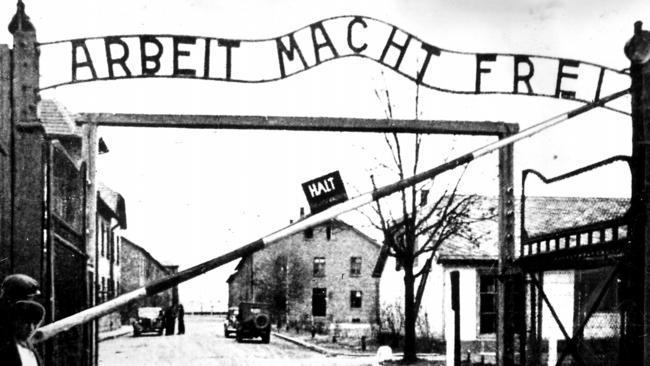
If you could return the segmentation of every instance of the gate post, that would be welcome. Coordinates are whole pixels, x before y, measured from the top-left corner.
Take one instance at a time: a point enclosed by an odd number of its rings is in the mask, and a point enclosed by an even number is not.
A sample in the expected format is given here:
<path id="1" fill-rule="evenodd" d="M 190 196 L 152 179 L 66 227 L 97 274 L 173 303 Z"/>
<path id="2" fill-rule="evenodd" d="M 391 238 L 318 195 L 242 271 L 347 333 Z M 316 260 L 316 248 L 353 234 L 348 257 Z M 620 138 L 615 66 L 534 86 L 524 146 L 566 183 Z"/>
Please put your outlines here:
<path id="1" fill-rule="evenodd" d="M 12 209 L 12 190 L 11 186 L 12 178 L 12 156 L 13 136 L 11 118 L 11 83 L 12 79 L 11 70 L 11 52 L 8 46 L 4 44 L 0 44 L 0 259 L 0 278 L 2 278 L 11 272 L 11 259 L 8 253 L 11 253 Z"/>
<path id="2" fill-rule="evenodd" d="M 44 159 L 46 153 L 44 147 L 44 130 L 37 116 L 37 110 L 39 83 L 39 61 L 35 29 L 25 12 L 23 3 L 19 0 L 16 13 L 11 20 L 8 28 L 14 38 L 12 54 L 12 123 L 13 143 L 11 147 L 13 160 L 12 177 L 12 211 L 13 223 L 11 243 L 12 249 L 10 271 L 28 274 L 40 280 L 45 295 L 50 296 L 46 286 L 50 285 L 46 280 L 43 237 L 45 204 L 44 187 L 46 173 Z"/>
<path id="3" fill-rule="evenodd" d="M 512 144 L 499 149 L 499 244 L 499 281 L 497 281 L 497 366 L 511 366 L 521 363 L 525 343 L 522 339 L 524 333 L 521 329 L 521 325 L 518 321 L 521 309 L 517 309 L 517 297 L 524 292 L 517 287 L 524 286 L 518 275 L 519 271 L 514 268 L 515 252 L 515 217 L 513 163 L 514 149 Z M 509 126 L 507 132 L 500 135 L 501 140 L 518 132 L 518 128 Z"/>
<path id="4" fill-rule="evenodd" d="M 650 312 L 650 288 L 644 284 L 650 282 L 650 274 L 646 270 L 646 262 L 650 260 L 650 246 L 644 245 L 650 238 L 649 210 L 650 176 L 650 150 L 648 146 L 650 135 L 650 61 L 650 32 L 642 31 L 642 24 L 639 20 L 634 26 L 634 35 L 625 46 L 625 54 L 631 60 L 630 75 L 631 73 L 632 119 L 632 191 L 631 196 L 632 224 L 630 249 L 626 258 L 623 292 L 623 303 L 628 305 L 625 310 L 627 314 L 623 322 L 622 336 L 625 340 L 621 343 L 626 348 L 621 350 L 623 364 L 637 366 L 650 364 L 650 320 L 647 316 Z"/>

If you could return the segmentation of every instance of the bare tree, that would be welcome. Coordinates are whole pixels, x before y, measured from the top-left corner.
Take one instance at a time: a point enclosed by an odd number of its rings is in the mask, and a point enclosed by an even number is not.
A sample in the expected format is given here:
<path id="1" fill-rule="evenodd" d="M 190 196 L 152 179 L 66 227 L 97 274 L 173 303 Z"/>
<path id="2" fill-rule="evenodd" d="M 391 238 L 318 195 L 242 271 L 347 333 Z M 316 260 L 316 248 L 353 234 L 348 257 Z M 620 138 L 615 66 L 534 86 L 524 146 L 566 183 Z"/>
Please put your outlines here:
<path id="1" fill-rule="evenodd" d="M 444 188 L 435 199 L 430 199 L 429 195 L 433 188 L 434 179 L 404 189 L 394 195 L 398 203 L 391 205 L 386 199 L 376 202 L 374 207 L 378 220 L 371 221 L 376 228 L 382 231 L 384 239 L 383 255 L 395 257 L 398 269 L 404 271 L 404 351 L 403 362 L 416 362 L 416 323 L 422 299 L 429 275 L 436 253 L 443 243 L 454 237 L 460 237 L 478 245 L 478 239 L 472 230 L 472 223 L 492 218 L 493 214 L 482 212 L 476 215 L 472 208 L 478 205 L 479 197 L 475 195 L 458 195 L 458 188 L 463 176 L 462 173 L 453 186 Z M 413 175 L 418 173 L 422 143 L 422 135 L 413 135 L 411 159 L 405 159 L 406 152 L 401 137 L 395 133 L 383 135 L 392 157 L 392 165 L 400 180 L 405 178 L 408 174 Z M 388 118 L 392 118 L 392 111 L 389 94 L 386 93 L 388 108 L 386 113 Z M 416 93 L 416 117 L 417 115 L 418 96 Z M 373 187 L 376 187 L 374 177 L 371 176 Z M 423 260 L 423 266 L 418 266 L 419 260 Z"/>

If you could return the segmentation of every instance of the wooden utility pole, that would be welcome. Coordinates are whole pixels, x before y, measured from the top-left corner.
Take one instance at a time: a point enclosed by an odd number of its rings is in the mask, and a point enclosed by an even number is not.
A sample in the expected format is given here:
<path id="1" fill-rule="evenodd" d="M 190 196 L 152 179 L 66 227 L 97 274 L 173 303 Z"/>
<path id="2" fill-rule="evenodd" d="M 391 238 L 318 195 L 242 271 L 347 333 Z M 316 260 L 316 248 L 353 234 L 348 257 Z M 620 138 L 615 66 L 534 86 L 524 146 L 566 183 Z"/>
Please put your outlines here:
<path id="1" fill-rule="evenodd" d="M 514 154 L 514 145 L 507 145 L 499 150 L 499 227 L 499 278 L 497 284 L 497 366 L 511 366 L 518 363 L 515 359 L 517 352 L 522 353 L 521 349 L 515 350 L 515 338 L 517 333 L 521 336 L 524 332 L 518 328 L 517 319 L 517 312 L 513 305 L 517 302 L 516 296 L 521 296 L 523 289 L 515 289 L 516 284 L 521 284 L 515 280 L 516 276 L 513 265 L 515 254 L 514 226 L 515 220 L 514 193 L 513 162 Z M 513 127 L 507 134 L 503 134 L 500 138 L 506 138 L 519 132 L 517 127 Z M 522 339 L 519 344 L 526 344 Z"/>

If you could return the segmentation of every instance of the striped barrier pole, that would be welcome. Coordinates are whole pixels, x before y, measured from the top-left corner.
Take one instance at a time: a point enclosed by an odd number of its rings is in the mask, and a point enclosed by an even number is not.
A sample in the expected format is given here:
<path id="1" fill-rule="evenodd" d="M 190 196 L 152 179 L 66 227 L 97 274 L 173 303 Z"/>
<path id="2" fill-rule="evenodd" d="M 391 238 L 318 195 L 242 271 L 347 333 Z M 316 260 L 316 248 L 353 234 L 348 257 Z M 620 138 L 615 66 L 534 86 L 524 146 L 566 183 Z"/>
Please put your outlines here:
<path id="1" fill-rule="evenodd" d="M 426 171 L 414 175 L 345 201 L 313 215 L 230 252 L 164 278 L 155 281 L 139 289 L 126 293 L 106 302 L 46 325 L 36 330 L 33 338 L 35 343 L 40 343 L 63 331 L 113 312 L 129 303 L 138 299 L 150 296 L 173 287 L 179 284 L 239 258 L 249 255 L 264 248 L 268 244 L 334 218 L 342 214 L 356 209 L 431 178 L 493 152 L 501 148 L 529 137 L 560 123 L 598 107 L 629 93 L 631 89 L 625 89 L 570 111 L 540 122 L 518 133 L 491 143 Z"/>

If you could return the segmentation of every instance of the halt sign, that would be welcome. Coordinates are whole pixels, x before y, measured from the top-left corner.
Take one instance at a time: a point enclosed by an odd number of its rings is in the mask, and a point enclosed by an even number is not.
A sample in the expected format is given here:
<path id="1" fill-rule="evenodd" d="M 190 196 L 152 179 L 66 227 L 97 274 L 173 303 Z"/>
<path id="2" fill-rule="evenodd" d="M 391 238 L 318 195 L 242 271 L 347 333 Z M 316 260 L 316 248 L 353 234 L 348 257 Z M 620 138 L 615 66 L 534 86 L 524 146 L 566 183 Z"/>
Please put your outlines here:
<path id="1" fill-rule="evenodd" d="M 318 178 L 309 181 L 302 184 L 302 187 L 307 199 L 312 214 L 322 211 L 329 207 L 344 201 L 348 199 L 342 180 L 338 171 L 334 171 Z"/>

